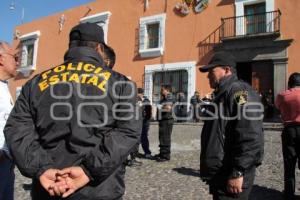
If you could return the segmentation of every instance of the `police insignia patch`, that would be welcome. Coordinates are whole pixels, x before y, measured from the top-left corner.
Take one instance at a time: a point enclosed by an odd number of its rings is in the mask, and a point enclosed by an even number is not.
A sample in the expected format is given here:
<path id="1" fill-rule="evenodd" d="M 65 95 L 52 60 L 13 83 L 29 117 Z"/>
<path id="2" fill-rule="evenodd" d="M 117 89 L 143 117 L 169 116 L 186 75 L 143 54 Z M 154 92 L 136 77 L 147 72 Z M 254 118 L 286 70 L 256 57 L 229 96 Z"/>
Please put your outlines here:
<path id="1" fill-rule="evenodd" d="M 248 99 L 248 91 L 239 91 L 234 94 L 234 98 L 236 102 L 238 105 L 242 105 L 246 103 L 247 103 Z"/>

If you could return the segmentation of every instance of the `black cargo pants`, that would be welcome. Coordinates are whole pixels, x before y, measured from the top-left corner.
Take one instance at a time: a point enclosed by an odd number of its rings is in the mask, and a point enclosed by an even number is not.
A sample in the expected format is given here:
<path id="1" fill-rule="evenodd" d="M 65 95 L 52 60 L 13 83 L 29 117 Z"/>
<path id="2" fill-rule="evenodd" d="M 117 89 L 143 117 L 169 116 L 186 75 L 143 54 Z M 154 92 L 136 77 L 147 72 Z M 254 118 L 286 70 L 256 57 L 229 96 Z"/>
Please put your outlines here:
<path id="1" fill-rule="evenodd" d="M 159 137 L 160 157 L 170 160 L 171 148 L 171 137 L 173 126 L 174 120 L 172 119 L 165 119 L 159 121 Z"/>
<path id="2" fill-rule="evenodd" d="M 285 127 L 282 133 L 282 148 L 284 164 L 284 193 L 285 199 L 292 199 L 294 195 L 295 191 L 295 169 L 297 161 L 298 159 L 298 167 L 299 169 L 300 151 L 300 125 L 296 125 L 292 126 L 291 125 L 289 126 L 285 126 Z"/>

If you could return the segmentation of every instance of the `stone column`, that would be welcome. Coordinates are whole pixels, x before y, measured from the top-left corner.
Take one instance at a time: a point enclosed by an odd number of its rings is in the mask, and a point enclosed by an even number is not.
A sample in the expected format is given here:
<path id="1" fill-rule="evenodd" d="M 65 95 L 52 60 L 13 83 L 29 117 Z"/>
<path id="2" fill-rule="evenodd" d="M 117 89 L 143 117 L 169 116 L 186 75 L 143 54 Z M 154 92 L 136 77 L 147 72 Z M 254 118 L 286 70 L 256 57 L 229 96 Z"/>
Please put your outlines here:
<path id="1" fill-rule="evenodd" d="M 276 99 L 277 94 L 282 91 L 286 89 L 287 87 L 287 59 L 282 59 L 280 60 L 276 60 L 272 61 L 274 62 L 274 96 Z"/>

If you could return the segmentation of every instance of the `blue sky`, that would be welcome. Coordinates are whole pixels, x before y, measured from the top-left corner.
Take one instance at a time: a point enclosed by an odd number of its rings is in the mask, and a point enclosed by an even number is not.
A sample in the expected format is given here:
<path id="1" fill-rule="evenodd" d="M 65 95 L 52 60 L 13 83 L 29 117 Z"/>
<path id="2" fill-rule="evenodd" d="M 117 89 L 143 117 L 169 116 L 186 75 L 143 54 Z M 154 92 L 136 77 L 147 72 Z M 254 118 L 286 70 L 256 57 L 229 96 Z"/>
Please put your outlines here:
<path id="1" fill-rule="evenodd" d="M 22 12 L 22 8 L 24 8 L 24 23 L 30 22 L 41 17 L 50 15 L 54 13 L 58 12 L 90 2 L 95 0 L 0 0 L 0 40 L 4 40 L 8 42 L 12 42 L 13 34 L 14 27 L 21 24 Z M 10 11 L 9 7 L 12 2 L 16 3 L 15 4 L 15 9 Z"/>

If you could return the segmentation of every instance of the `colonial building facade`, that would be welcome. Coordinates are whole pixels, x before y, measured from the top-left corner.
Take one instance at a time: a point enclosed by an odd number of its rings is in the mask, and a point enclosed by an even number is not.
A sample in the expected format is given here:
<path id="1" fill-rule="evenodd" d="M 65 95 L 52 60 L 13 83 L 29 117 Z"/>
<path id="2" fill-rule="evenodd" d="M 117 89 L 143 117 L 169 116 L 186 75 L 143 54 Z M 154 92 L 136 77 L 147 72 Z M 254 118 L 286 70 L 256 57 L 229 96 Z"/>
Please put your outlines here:
<path id="1" fill-rule="evenodd" d="M 188 102 L 196 89 L 203 96 L 211 91 L 208 84 L 207 75 L 199 72 L 198 68 L 207 63 L 214 52 L 223 50 L 230 51 L 237 59 L 237 70 L 238 76 L 248 82 L 257 90 L 262 93 L 272 91 L 274 96 L 280 91 L 286 88 L 287 79 L 290 74 L 299 70 L 300 58 L 300 29 L 295 19 L 300 19 L 300 3 L 296 0 L 121 0 L 97 0 L 90 3 L 54 14 L 16 27 L 14 37 L 14 43 L 21 42 L 22 50 L 21 66 L 19 76 L 11 82 L 12 91 L 16 95 L 24 83 L 38 73 L 42 72 L 63 62 L 63 56 L 68 47 L 68 35 L 70 30 L 75 24 L 88 22 L 95 23 L 104 28 L 106 42 L 115 49 L 117 56 L 115 70 L 124 74 L 136 82 L 139 87 L 144 87 L 146 96 L 155 104 L 160 98 L 160 84 L 168 84 L 172 85 L 174 93 L 183 92 L 186 96 Z"/>

